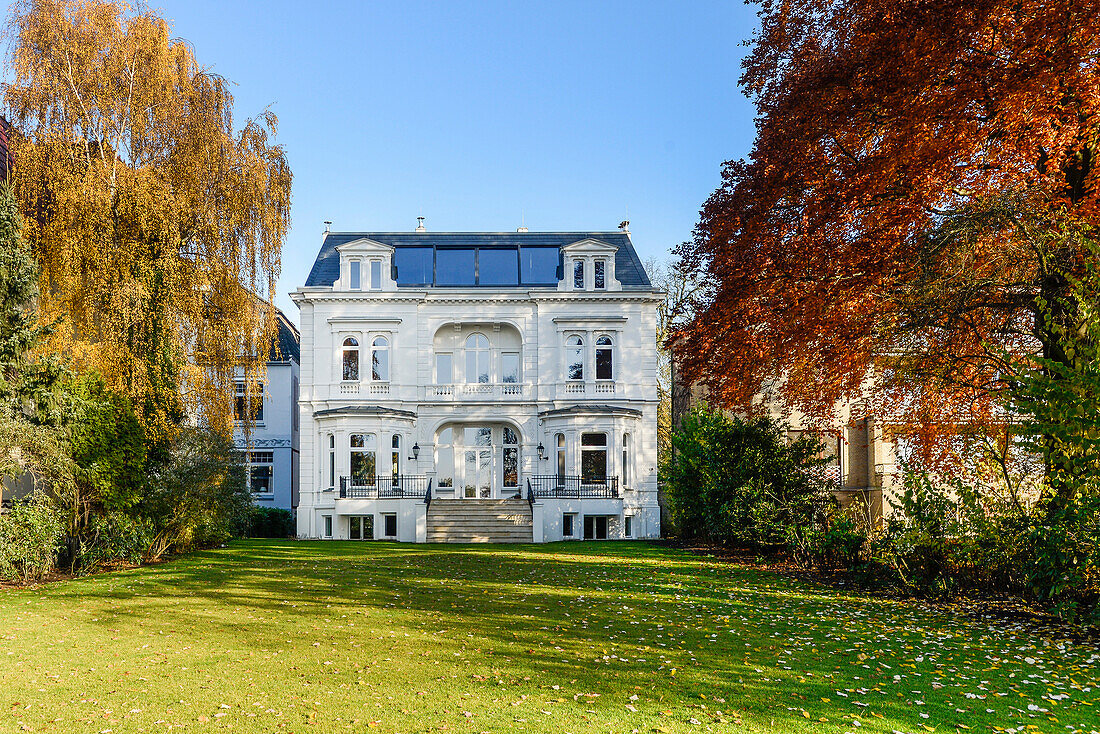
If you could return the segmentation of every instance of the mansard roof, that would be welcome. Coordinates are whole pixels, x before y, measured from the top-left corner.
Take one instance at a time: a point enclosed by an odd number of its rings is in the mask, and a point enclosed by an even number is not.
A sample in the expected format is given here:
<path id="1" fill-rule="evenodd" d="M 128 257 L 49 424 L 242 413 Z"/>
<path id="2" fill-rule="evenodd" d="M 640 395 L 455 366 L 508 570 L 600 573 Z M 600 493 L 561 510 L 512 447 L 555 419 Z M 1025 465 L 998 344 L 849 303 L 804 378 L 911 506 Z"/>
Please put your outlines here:
<path id="1" fill-rule="evenodd" d="M 507 232 L 501 233 L 479 232 L 390 232 L 331 232 L 326 235 L 311 271 L 305 283 L 305 287 L 332 286 L 339 277 L 339 255 L 336 248 L 361 239 L 366 239 L 388 245 L 397 249 L 405 247 L 470 247 L 489 248 L 540 247 L 561 247 L 585 240 L 594 240 L 618 247 L 615 258 L 615 276 L 624 288 L 650 289 L 652 285 L 627 233 L 622 231 L 606 232 Z"/>

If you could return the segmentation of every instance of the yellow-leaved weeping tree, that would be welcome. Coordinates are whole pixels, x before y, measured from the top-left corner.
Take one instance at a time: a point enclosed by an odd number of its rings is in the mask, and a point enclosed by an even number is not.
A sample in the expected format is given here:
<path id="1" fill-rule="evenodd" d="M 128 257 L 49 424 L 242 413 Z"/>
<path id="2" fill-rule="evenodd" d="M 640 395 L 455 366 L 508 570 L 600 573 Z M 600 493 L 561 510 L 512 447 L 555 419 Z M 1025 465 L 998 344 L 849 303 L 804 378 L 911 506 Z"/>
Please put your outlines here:
<path id="1" fill-rule="evenodd" d="M 235 128 L 228 81 L 200 66 L 189 43 L 171 37 L 170 24 L 153 12 L 139 12 L 122 3 L 99 0 L 17 0 L 8 21 L 10 81 L 5 94 L 16 162 L 11 182 L 25 217 L 24 236 L 35 246 L 41 265 L 41 313 L 61 319 L 49 347 L 70 354 L 75 368 L 99 370 L 111 387 L 132 397 L 154 445 L 165 442 L 188 414 L 224 432 L 232 425 L 233 370 L 243 363 L 251 380 L 258 378 L 276 326 L 270 299 L 280 267 L 280 250 L 288 228 L 292 177 L 283 149 L 274 143 L 277 120 L 270 111 Z"/>

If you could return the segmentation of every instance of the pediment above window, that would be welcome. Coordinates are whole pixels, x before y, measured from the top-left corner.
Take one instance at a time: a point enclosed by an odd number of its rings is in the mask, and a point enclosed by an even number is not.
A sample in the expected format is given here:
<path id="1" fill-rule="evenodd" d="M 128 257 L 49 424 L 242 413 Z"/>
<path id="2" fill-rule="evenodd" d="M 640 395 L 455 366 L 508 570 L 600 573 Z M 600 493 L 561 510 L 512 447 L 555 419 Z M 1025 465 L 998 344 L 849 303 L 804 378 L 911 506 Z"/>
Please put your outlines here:
<path id="1" fill-rule="evenodd" d="M 335 247 L 341 255 L 360 254 L 391 255 L 394 251 L 393 246 L 366 238 L 362 238 Z"/>
<path id="2" fill-rule="evenodd" d="M 562 246 L 561 250 L 566 256 L 573 255 L 605 255 L 612 256 L 617 252 L 618 247 L 601 241 L 590 238 Z"/>

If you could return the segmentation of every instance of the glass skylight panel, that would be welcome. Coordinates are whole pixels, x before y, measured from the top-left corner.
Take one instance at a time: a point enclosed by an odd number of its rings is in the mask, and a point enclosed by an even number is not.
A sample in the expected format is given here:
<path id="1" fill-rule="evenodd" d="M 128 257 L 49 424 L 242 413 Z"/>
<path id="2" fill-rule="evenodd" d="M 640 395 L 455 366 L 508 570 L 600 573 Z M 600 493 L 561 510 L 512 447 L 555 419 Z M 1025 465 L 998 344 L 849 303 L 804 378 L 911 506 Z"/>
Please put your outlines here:
<path id="1" fill-rule="evenodd" d="M 555 247 L 525 247 L 520 248 L 521 276 L 524 285 L 556 285 L 558 281 L 559 248 Z"/>
<path id="2" fill-rule="evenodd" d="M 433 284 L 433 265 L 434 249 L 430 247 L 397 247 L 394 252 L 395 264 L 397 268 L 397 280 L 399 285 L 408 286 L 424 286 Z"/>
<path id="3" fill-rule="evenodd" d="M 441 249 L 436 249 L 436 272 L 435 285 L 440 286 L 472 286 L 476 284 L 475 275 L 475 252 L 474 248 L 464 249 Z"/>
<path id="4" fill-rule="evenodd" d="M 518 254 L 516 249 L 493 249 L 481 248 L 478 252 L 478 285 L 518 285 L 519 281 Z"/>

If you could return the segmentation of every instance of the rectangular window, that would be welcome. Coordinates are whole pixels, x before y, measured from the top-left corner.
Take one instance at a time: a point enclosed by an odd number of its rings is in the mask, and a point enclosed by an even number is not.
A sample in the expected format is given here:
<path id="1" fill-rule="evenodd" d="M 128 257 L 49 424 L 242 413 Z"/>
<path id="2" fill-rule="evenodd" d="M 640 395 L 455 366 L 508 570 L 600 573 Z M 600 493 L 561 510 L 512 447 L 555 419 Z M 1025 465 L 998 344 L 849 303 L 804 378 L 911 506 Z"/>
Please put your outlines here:
<path id="1" fill-rule="evenodd" d="M 453 355 L 450 353 L 436 353 L 436 384 L 443 385 L 452 384 L 453 380 Z"/>
<path id="2" fill-rule="evenodd" d="M 583 482 L 602 482 L 606 480 L 607 472 L 607 438 L 605 433 L 586 433 L 581 435 L 581 474 Z"/>
<path id="3" fill-rule="evenodd" d="M 563 514 L 563 520 L 562 524 L 563 530 L 563 537 L 570 538 L 574 537 L 574 527 L 576 514 L 572 513 Z"/>
<path id="4" fill-rule="evenodd" d="M 384 536 L 388 538 L 396 538 L 397 534 L 397 515 L 393 513 L 386 513 L 382 515 L 384 523 Z"/>
<path id="5" fill-rule="evenodd" d="M 331 538 L 333 533 L 332 532 L 332 515 L 324 515 L 323 518 L 324 533 L 324 537 Z"/>
<path id="6" fill-rule="evenodd" d="M 476 284 L 476 272 L 475 249 L 437 249 L 436 254 L 436 276 L 435 281 L 437 286 L 472 286 Z"/>
<path id="7" fill-rule="evenodd" d="M 396 247 L 394 254 L 394 261 L 397 271 L 397 281 L 399 286 L 418 286 L 431 285 L 433 281 L 434 259 L 434 249 L 430 247 Z"/>
<path id="8" fill-rule="evenodd" d="M 632 537 L 632 516 L 628 515 L 624 519 L 624 537 Z"/>
<path id="9" fill-rule="evenodd" d="M 584 260 L 575 260 L 573 263 L 573 285 L 575 289 L 584 289 L 585 285 L 584 264 Z"/>
<path id="10" fill-rule="evenodd" d="M 594 263 L 594 288 L 602 290 L 606 288 L 606 279 L 605 275 L 606 261 L 602 260 L 596 260 Z"/>
<path id="11" fill-rule="evenodd" d="M 491 249 L 481 248 L 478 252 L 478 285 L 517 285 L 519 281 L 518 253 L 516 249 Z"/>
<path id="12" fill-rule="evenodd" d="M 518 487 L 518 447 L 514 446 L 506 446 L 502 448 L 503 478 L 503 486 L 508 487 Z"/>
<path id="13" fill-rule="evenodd" d="M 353 486 L 375 486 L 376 466 L 376 438 L 374 434 L 353 434 L 350 438 L 350 458 L 351 482 Z"/>
<path id="14" fill-rule="evenodd" d="M 349 262 L 349 285 L 351 289 L 356 290 L 361 289 L 361 264 L 357 259 Z"/>
<path id="15" fill-rule="evenodd" d="M 502 353 L 501 358 L 502 362 L 501 379 L 502 383 L 518 383 L 520 366 L 519 361 L 520 355 L 517 353 Z"/>
<path id="16" fill-rule="evenodd" d="M 521 278 L 524 285 L 556 285 L 559 279 L 558 268 L 560 257 L 559 249 L 555 247 L 521 247 L 520 255 Z"/>
<path id="17" fill-rule="evenodd" d="M 258 423 L 263 422 L 263 383 L 255 383 L 250 390 L 246 390 L 246 385 L 244 381 L 237 381 L 235 385 L 234 419 L 239 422 L 245 422 L 251 412 L 251 421 Z"/>
<path id="18" fill-rule="evenodd" d="M 249 482 L 250 490 L 255 494 L 269 494 L 273 492 L 273 451 L 259 452 L 250 452 L 248 459 Z"/>
<path id="19" fill-rule="evenodd" d="M 381 269 L 382 265 L 381 261 L 373 260 L 370 263 L 370 290 L 377 290 L 381 289 Z"/>
<path id="20" fill-rule="evenodd" d="M 328 478 L 328 488 L 335 488 L 335 467 L 336 461 L 335 444 L 335 440 L 333 436 L 329 436 L 329 455 Z"/>

